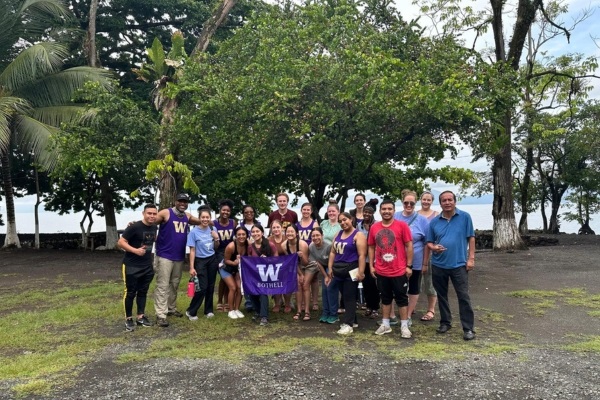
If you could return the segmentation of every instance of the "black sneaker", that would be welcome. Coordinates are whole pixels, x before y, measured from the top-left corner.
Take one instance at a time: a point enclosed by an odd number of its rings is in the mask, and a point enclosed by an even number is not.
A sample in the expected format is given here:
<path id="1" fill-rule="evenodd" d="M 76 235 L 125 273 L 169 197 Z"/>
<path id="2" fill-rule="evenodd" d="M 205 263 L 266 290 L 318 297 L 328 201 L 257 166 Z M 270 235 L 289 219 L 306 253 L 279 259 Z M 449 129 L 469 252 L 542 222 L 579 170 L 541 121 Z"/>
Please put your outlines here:
<path id="1" fill-rule="evenodd" d="M 126 326 L 126 331 L 130 331 L 128 332 L 134 331 L 136 326 L 132 318 L 128 318 L 127 320 L 126 318 L 125 328 Z"/>
<path id="2" fill-rule="evenodd" d="M 169 325 L 169 324 L 166 318 L 157 318 L 157 325 L 161 327 L 168 327 Z"/>
<path id="3" fill-rule="evenodd" d="M 183 314 L 180 312 L 176 310 L 172 311 L 169 311 L 167 314 L 167 316 L 172 316 L 180 318 L 183 317 Z"/>
<path id="4" fill-rule="evenodd" d="M 149 327 L 153 325 L 144 314 L 142 317 L 137 319 L 136 322 L 138 326 L 142 326 Z"/>

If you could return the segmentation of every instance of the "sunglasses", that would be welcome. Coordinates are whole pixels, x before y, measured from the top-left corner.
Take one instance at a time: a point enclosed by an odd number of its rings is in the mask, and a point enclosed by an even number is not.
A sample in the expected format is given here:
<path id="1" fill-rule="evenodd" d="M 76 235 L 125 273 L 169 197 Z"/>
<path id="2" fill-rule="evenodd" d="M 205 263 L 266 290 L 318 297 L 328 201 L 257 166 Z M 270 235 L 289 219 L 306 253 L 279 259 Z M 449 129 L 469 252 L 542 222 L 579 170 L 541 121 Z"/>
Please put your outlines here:
<path id="1" fill-rule="evenodd" d="M 404 206 L 411 206 L 411 207 L 415 205 L 416 203 L 414 202 L 407 201 L 403 202 Z"/>

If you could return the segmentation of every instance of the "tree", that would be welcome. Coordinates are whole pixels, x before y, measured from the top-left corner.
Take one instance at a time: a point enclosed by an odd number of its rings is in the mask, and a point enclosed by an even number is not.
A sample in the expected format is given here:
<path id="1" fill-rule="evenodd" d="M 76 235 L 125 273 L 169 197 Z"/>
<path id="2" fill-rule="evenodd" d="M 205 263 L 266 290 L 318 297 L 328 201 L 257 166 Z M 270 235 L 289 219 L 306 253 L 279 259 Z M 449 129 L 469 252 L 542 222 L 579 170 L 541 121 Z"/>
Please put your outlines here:
<path id="1" fill-rule="evenodd" d="M 446 149 L 452 149 L 453 135 L 480 121 L 472 102 L 471 87 L 462 83 L 473 79 L 467 53 L 450 41 L 431 41 L 421 37 L 417 26 L 407 23 L 383 1 L 311 1 L 299 6 L 288 2 L 252 17 L 232 38 L 222 43 L 214 56 L 204 54 L 198 61 L 187 64 L 178 85 L 173 86 L 181 100 L 173 134 L 181 148 L 181 160 L 193 169 L 203 193 L 211 203 L 225 196 L 237 201 L 267 204 L 274 193 L 283 190 L 306 196 L 318 211 L 326 198 L 335 196 L 343 202 L 351 189 L 376 191 L 398 197 L 402 187 L 441 177 L 454 182 L 468 179 L 470 175 L 463 170 L 447 168 L 435 171 L 427 167 L 428 159 L 441 159 Z"/>
<path id="2" fill-rule="evenodd" d="M 95 206 L 105 216 L 107 228 L 106 248 L 115 248 L 118 238 L 116 227 L 115 211 L 127 206 L 137 206 L 149 196 L 141 196 L 135 201 L 122 196 L 141 186 L 145 175 L 144 167 L 157 152 L 158 124 L 147 111 L 139 108 L 133 100 L 128 97 L 128 91 L 116 90 L 112 92 L 105 90 L 97 83 L 88 83 L 81 95 L 81 100 L 88 104 L 86 112 L 93 111 L 93 117 L 84 123 L 66 125 L 62 130 L 53 136 L 54 150 L 58 153 L 57 164 L 53 176 L 61 181 L 74 174 L 80 173 L 89 178 L 97 193 L 86 192 L 86 199 L 98 199 L 101 203 L 101 207 Z M 63 206 L 70 210 L 71 201 Z"/>
<path id="3" fill-rule="evenodd" d="M 108 76 L 108 72 L 79 66 L 62 71 L 63 60 L 69 55 L 63 46 L 55 42 L 26 43 L 23 39 L 42 39 L 45 32 L 58 20 L 68 18 L 68 12 L 59 0 L 30 0 L 14 2 L 0 2 L 0 138 L 3 185 L 7 211 L 7 232 L 4 246 L 20 246 L 16 226 L 12 183 L 10 173 L 10 163 L 11 147 L 13 143 L 32 153 L 39 164 L 51 169 L 54 155 L 46 150 L 47 139 L 61 122 L 71 120 L 76 117 L 78 109 L 71 101 L 73 93 L 88 80 L 102 81 Z"/>

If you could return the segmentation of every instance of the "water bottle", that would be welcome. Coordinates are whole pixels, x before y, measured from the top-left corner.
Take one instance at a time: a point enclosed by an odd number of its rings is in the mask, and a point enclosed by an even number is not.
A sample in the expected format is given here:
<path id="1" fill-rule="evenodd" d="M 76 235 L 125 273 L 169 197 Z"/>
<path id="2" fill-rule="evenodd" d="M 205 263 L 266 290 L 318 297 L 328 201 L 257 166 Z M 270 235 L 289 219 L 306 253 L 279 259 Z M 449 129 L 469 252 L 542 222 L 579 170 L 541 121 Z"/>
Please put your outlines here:
<path id="1" fill-rule="evenodd" d="M 200 287 L 199 280 L 197 276 L 197 275 L 193 277 L 194 289 L 195 292 L 200 292 Z"/>
<path id="2" fill-rule="evenodd" d="M 358 284 L 359 302 L 360 305 L 364 305 L 365 303 L 364 299 L 363 284 L 364 283 L 360 282 Z"/>
<path id="3" fill-rule="evenodd" d="M 194 278 L 192 277 L 190 277 L 187 288 L 187 296 L 189 297 L 193 297 L 195 293 L 195 285 Z"/>

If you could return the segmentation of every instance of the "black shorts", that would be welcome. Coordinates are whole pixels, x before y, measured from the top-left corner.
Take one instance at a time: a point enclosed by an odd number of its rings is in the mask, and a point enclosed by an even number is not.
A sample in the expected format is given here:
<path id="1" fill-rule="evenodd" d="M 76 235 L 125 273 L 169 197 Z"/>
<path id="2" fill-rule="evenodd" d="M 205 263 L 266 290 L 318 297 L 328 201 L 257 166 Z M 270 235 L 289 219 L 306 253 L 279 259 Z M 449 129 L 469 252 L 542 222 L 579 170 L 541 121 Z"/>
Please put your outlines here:
<path id="1" fill-rule="evenodd" d="M 422 270 L 413 270 L 408 282 L 408 294 L 411 295 L 419 295 L 420 293 L 420 282 Z"/>
<path id="2" fill-rule="evenodd" d="M 408 306 L 408 298 L 407 294 L 408 286 L 408 279 L 405 273 L 405 275 L 394 277 L 377 276 L 377 286 L 380 293 L 381 301 L 383 305 L 390 305 L 395 298 L 398 307 L 403 307 Z"/>

